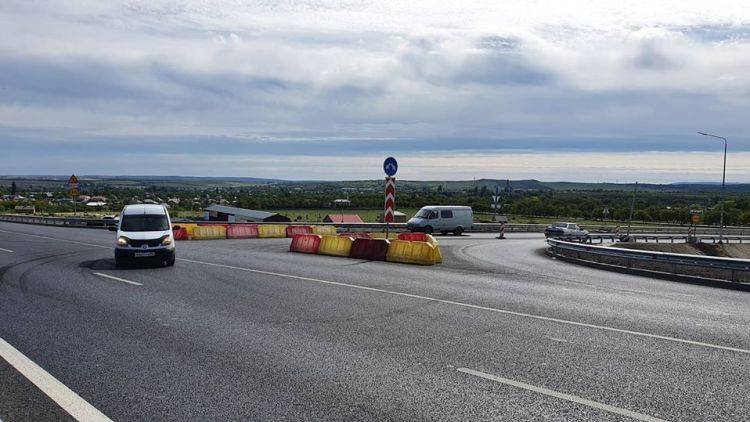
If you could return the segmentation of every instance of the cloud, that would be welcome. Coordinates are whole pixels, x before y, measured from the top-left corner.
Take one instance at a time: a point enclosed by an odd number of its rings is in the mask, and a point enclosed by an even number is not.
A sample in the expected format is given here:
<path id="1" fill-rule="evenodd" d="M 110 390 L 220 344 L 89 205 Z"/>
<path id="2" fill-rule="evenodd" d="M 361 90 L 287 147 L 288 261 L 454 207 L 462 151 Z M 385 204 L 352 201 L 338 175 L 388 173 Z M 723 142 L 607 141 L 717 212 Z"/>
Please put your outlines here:
<path id="1" fill-rule="evenodd" d="M 50 148 L 62 160 L 66 150 L 94 143 L 107 152 L 126 148 L 134 154 L 175 153 L 171 140 L 184 140 L 182 148 L 206 154 L 205 144 L 246 156 L 259 152 L 272 156 L 346 155 L 459 151 L 559 151 L 613 152 L 709 150 L 710 145 L 693 137 L 696 130 L 718 131 L 731 138 L 734 150 L 749 150 L 750 73 L 750 11 L 742 1 L 719 1 L 710 5 L 697 1 L 640 1 L 591 3 L 584 1 L 477 1 L 469 5 L 459 0 L 399 2 L 389 1 L 193 1 L 145 0 L 112 2 L 52 1 L 31 2 L 8 0 L 0 3 L 0 136 L 0 147 L 12 145 L 17 154 L 31 154 L 34 148 Z"/>

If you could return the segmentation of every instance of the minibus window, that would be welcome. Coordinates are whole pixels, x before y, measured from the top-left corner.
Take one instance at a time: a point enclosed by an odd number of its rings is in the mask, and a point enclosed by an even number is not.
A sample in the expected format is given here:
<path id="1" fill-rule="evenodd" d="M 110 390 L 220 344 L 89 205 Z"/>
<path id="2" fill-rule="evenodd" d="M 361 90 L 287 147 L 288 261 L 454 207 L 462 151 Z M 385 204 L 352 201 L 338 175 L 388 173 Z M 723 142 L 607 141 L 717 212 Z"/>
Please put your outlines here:
<path id="1" fill-rule="evenodd" d="M 169 228 L 169 223 L 166 215 L 152 214 L 138 214 L 134 215 L 123 215 L 120 230 L 127 232 L 161 231 L 168 230 Z"/>

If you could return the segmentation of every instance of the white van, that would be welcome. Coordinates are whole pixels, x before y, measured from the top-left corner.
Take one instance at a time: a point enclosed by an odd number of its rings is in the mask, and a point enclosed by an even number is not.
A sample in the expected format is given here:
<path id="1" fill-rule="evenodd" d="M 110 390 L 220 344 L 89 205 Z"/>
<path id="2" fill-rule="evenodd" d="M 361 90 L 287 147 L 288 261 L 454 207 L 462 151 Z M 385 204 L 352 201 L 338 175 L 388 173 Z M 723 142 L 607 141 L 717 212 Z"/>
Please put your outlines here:
<path id="1" fill-rule="evenodd" d="M 166 207 L 162 205 L 146 204 L 126 205 L 121 213 L 117 226 L 109 227 L 113 231 L 118 231 L 115 246 L 115 265 L 120 267 L 127 263 L 142 262 L 156 262 L 166 266 L 172 266 L 175 262 L 175 246 L 171 226 L 171 221 Z"/>
<path id="2" fill-rule="evenodd" d="M 473 221 L 473 213 L 471 207 L 465 206 L 425 206 L 419 210 L 417 214 L 407 222 L 407 228 L 412 232 L 418 231 L 428 233 L 438 232 L 445 234 L 452 232 L 456 235 L 461 235 L 466 229 L 471 229 Z"/>

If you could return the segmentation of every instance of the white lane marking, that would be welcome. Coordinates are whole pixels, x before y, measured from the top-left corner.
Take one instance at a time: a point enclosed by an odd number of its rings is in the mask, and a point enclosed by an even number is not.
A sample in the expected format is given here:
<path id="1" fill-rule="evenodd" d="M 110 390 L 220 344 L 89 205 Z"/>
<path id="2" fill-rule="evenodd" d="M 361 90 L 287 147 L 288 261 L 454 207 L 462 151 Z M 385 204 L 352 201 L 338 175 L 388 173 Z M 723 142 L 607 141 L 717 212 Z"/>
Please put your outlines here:
<path id="1" fill-rule="evenodd" d="M 613 332 L 674 342 L 746 354 L 750 354 L 750 350 L 666 336 L 586 323 L 550 317 L 476 305 L 436 298 L 357 285 L 278 273 L 247 268 L 180 258 L 176 260 L 256 273 L 301 280 L 317 282 L 317 283 L 347 287 L 431 301 L 469 308 L 482 310 L 552 322 L 596 329 Z M 50 237 L 17 232 L 0 230 L 0 232 L 36 237 L 109 249 L 110 247 L 106 246 Z"/>
<path id="2" fill-rule="evenodd" d="M 80 421 L 111 421 L 108 417 L 94 407 L 51 375 L 0 337 L 0 356 L 25 377 L 34 384 L 51 399 L 74 418 Z"/>
<path id="3" fill-rule="evenodd" d="M 556 391 L 493 375 L 466 368 L 458 368 L 457 371 L 518 388 L 553 397 L 579 404 L 642 421 L 651 422 L 666 422 L 665 420 L 648 415 L 617 407 L 583 398 L 573 395 Z"/>
<path id="4" fill-rule="evenodd" d="M 750 350 L 666 336 L 586 323 L 508 310 L 499 308 L 495 308 L 413 294 L 333 281 L 322 280 L 313 278 L 253 269 L 222 264 L 213 263 L 182 258 L 178 258 L 178 260 L 205 265 L 238 270 L 293 279 L 316 282 L 322 284 L 339 286 L 400 296 L 463 307 L 540 320 L 619 333 L 680 343 L 742 353 L 750 355 Z"/>
<path id="5" fill-rule="evenodd" d="M 96 272 L 93 273 L 93 274 L 110 279 L 130 284 L 138 286 L 142 286 L 144 284 L 136 282 L 117 277 L 102 273 Z"/>
<path id="6" fill-rule="evenodd" d="M 9 253 L 14 253 L 14 251 L 8 249 L 2 248 L 0 248 L 0 252 L 1 251 Z M 1 420 L 0 422 L 2 422 Z"/>

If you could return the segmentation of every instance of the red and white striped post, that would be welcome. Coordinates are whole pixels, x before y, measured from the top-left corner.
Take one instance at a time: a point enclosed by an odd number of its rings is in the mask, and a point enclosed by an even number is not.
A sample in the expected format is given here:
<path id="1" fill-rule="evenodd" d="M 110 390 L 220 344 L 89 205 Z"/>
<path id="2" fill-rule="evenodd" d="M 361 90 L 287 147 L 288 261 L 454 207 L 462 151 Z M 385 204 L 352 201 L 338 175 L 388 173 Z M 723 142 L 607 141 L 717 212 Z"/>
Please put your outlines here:
<path id="1" fill-rule="evenodd" d="M 386 224 L 386 238 L 388 238 L 389 232 L 389 224 L 394 222 L 394 216 L 396 184 L 396 179 L 393 177 L 385 177 L 385 199 L 384 216 L 383 220 Z"/>
<path id="2" fill-rule="evenodd" d="M 505 239 L 504 232 L 505 234 L 506 224 L 507 223 L 502 223 L 500 229 L 499 236 L 498 234 L 497 239 Z"/>

